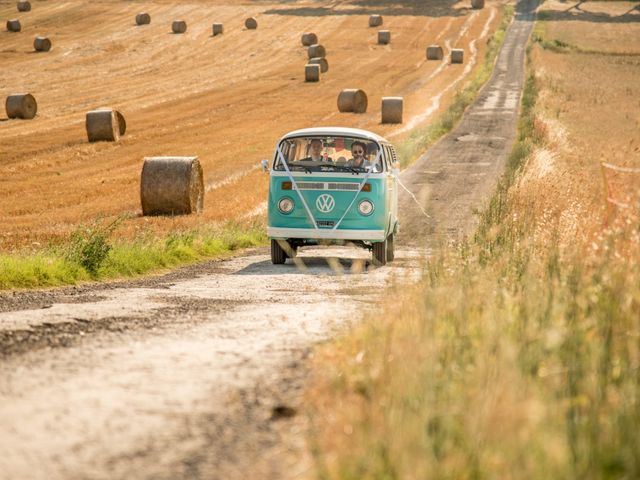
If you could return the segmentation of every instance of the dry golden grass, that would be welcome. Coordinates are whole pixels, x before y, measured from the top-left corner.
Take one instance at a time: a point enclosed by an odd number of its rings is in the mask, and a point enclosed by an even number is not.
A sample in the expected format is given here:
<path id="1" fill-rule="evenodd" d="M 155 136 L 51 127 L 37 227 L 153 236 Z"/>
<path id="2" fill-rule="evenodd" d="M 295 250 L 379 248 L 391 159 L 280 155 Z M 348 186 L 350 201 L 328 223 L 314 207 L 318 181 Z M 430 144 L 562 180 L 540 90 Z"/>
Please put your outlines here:
<path id="1" fill-rule="evenodd" d="M 310 444 L 317 460 L 318 478 L 356 479 L 371 478 L 433 479 L 488 478 L 521 479 L 575 478 L 637 478 L 640 474 L 640 355 L 637 344 L 640 337 L 640 214 L 620 214 L 605 227 L 605 203 L 600 161 L 640 167 L 640 56 L 583 52 L 592 47 L 618 47 L 601 36 L 634 39 L 630 44 L 640 47 L 640 23 L 595 20 L 579 11 L 569 17 L 546 15 L 530 54 L 537 81 L 538 101 L 531 115 L 525 112 L 526 143 L 534 147 L 508 190 L 500 190 L 474 243 L 445 251 L 431 261 L 419 286 L 399 286 L 382 309 L 358 328 L 318 352 L 314 360 L 316 381 L 307 396 L 313 406 Z M 637 5 L 623 2 L 591 2 L 578 7 L 604 13 Z M 567 10 L 567 3 L 546 2 L 542 9 Z M 637 178 L 628 176 L 628 185 L 637 187 Z M 562 47 L 579 40 L 578 48 Z"/>

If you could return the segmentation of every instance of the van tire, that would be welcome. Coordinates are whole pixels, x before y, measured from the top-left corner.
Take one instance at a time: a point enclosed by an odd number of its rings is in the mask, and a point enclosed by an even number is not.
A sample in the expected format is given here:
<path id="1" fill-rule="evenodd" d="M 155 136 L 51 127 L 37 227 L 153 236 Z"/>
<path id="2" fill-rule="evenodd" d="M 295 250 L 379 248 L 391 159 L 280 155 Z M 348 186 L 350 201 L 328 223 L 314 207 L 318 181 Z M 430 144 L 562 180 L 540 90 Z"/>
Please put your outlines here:
<path id="1" fill-rule="evenodd" d="M 387 261 L 389 262 L 393 261 L 395 257 L 394 250 L 394 234 L 392 233 L 388 236 L 387 241 L 387 248 L 386 253 Z"/>
<path id="2" fill-rule="evenodd" d="M 386 238 L 383 242 L 373 243 L 372 248 L 372 261 L 375 266 L 382 266 L 386 265 L 387 257 L 387 242 Z"/>
<path id="3" fill-rule="evenodd" d="M 284 264 L 286 260 L 287 256 L 284 250 L 280 245 L 278 240 L 272 239 L 271 242 L 271 260 L 274 265 L 280 264 Z"/>

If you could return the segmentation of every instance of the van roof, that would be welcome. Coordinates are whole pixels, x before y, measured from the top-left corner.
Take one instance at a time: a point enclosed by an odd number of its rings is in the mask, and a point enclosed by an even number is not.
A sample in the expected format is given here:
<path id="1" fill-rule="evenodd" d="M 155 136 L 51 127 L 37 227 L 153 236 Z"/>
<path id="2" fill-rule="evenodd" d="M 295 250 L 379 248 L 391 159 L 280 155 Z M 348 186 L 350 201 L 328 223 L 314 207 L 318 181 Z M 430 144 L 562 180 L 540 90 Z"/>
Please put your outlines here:
<path id="1" fill-rule="evenodd" d="M 389 143 L 386 139 L 372 132 L 366 130 L 360 129 L 340 127 L 317 127 L 311 128 L 301 129 L 289 132 L 281 138 L 281 141 L 287 138 L 298 137 L 329 136 L 340 136 L 361 138 L 375 141 L 379 143 Z"/>

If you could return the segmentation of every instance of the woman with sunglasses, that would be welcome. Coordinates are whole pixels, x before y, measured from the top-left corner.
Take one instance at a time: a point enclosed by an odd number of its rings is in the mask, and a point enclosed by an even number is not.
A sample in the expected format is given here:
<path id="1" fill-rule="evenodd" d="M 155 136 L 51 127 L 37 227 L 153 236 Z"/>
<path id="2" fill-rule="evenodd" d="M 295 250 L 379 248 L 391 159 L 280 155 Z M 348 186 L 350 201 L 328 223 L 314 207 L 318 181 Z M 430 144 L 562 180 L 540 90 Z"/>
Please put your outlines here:
<path id="1" fill-rule="evenodd" d="M 365 158 L 365 154 L 367 149 L 366 145 L 362 142 L 357 140 L 352 143 L 351 147 L 352 159 L 349 161 L 348 166 L 358 168 L 363 168 L 367 167 L 371 165 L 369 161 Z"/>

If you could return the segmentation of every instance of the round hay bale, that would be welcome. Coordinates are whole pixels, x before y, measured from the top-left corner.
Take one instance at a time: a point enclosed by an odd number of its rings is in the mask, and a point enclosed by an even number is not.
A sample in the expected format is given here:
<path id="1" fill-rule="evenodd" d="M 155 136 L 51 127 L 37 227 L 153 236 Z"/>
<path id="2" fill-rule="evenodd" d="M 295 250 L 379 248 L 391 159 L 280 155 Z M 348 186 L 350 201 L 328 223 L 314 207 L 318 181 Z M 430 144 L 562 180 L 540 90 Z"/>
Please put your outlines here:
<path id="1" fill-rule="evenodd" d="M 20 12 L 29 12 L 31 9 L 31 5 L 29 1 L 23 0 L 21 0 L 17 2 L 17 10 Z"/>
<path id="2" fill-rule="evenodd" d="M 143 215 L 170 215 L 189 214 L 203 211 L 204 191 L 203 172 L 198 157 L 146 157 L 144 161 L 141 176 L 140 192 Z"/>
<path id="3" fill-rule="evenodd" d="M 319 44 L 313 44 L 308 47 L 308 57 L 309 59 L 321 57 L 322 58 L 326 57 L 326 52 L 325 47 Z"/>
<path id="4" fill-rule="evenodd" d="M 388 30 L 382 30 L 378 31 L 378 44 L 385 45 L 390 43 L 391 38 L 390 31 Z"/>
<path id="5" fill-rule="evenodd" d="M 121 136 L 125 135 L 127 126 L 125 118 L 121 112 L 116 110 L 115 109 L 116 119 L 117 119 L 119 135 Z"/>
<path id="6" fill-rule="evenodd" d="M 8 118 L 33 119 L 37 112 L 37 103 L 34 97 L 30 93 L 20 94 L 9 95 L 6 99 L 5 107 Z"/>
<path id="7" fill-rule="evenodd" d="M 20 32 L 21 30 L 21 24 L 19 20 L 17 19 L 12 19 L 7 21 L 6 25 L 7 31 L 12 32 Z"/>
<path id="8" fill-rule="evenodd" d="M 311 58 L 308 63 L 308 64 L 312 64 L 319 65 L 321 73 L 325 73 L 328 71 L 329 67 L 328 61 L 323 57 L 314 57 L 316 58 Z"/>
<path id="9" fill-rule="evenodd" d="M 321 69 L 320 65 L 316 64 L 307 64 L 305 67 L 305 82 L 318 82 L 320 79 L 320 75 Z"/>
<path id="10" fill-rule="evenodd" d="M 452 64 L 456 63 L 458 64 L 462 64 L 464 59 L 464 50 L 462 49 L 452 49 L 451 52 L 451 62 Z"/>
<path id="11" fill-rule="evenodd" d="M 245 20 L 245 27 L 248 29 L 257 29 L 258 24 L 257 21 L 254 17 L 250 17 Z"/>
<path id="12" fill-rule="evenodd" d="M 100 107 L 95 110 L 98 111 L 98 110 L 103 111 L 112 111 L 115 116 L 118 128 L 119 136 L 124 136 L 126 132 L 127 124 L 124 116 L 121 112 L 110 107 Z"/>
<path id="13" fill-rule="evenodd" d="M 215 36 L 221 34 L 223 34 L 224 30 L 223 24 L 221 23 L 214 23 L 212 26 L 212 35 Z"/>
<path id="14" fill-rule="evenodd" d="M 443 57 L 443 50 L 441 46 L 437 45 L 430 45 L 432 46 L 428 46 L 426 52 L 426 56 L 427 60 L 441 60 Z"/>
<path id="15" fill-rule="evenodd" d="M 135 20 L 137 25 L 146 25 L 150 24 L 151 20 L 150 14 L 143 12 L 142 13 L 138 13 Z"/>
<path id="16" fill-rule="evenodd" d="M 403 97 L 382 97 L 381 113 L 382 117 L 381 121 L 383 124 L 390 123 L 402 123 L 403 113 Z"/>
<path id="17" fill-rule="evenodd" d="M 475 9 L 481 9 L 484 7 L 485 1 L 483 0 L 472 0 L 471 3 L 472 8 Z"/>
<path id="18" fill-rule="evenodd" d="M 109 108 L 103 108 L 91 111 L 86 114 L 86 129 L 89 142 L 104 141 L 115 141 L 119 139 L 120 129 L 117 112 Z"/>
<path id="19" fill-rule="evenodd" d="M 41 36 L 36 36 L 34 40 L 34 47 L 35 51 L 44 52 L 48 52 L 51 48 L 51 42 L 49 38 Z"/>
<path id="20" fill-rule="evenodd" d="M 369 26 L 372 27 L 377 27 L 382 25 L 383 23 L 383 19 L 381 15 L 375 14 L 374 15 L 370 15 L 369 20 Z"/>
<path id="21" fill-rule="evenodd" d="M 337 101 L 339 112 L 344 112 L 365 113 L 367 109 L 368 101 L 366 93 L 362 90 L 358 89 L 345 89 L 340 92 Z"/>
<path id="22" fill-rule="evenodd" d="M 301 40 L 303 46 L 308 47 L 310 46 L 318 43 L 318 38 L 316 34 L 315 33 L 307 32 L 302 35 Z"/>
<path id="23" fill-rule="evenodd" d="M 181 34 L 186 32 L 187 30 L 187 25 L 185 21 L 179 20 L 177 20 L 172 22 L 172 32 L 175 34 Z"/>

